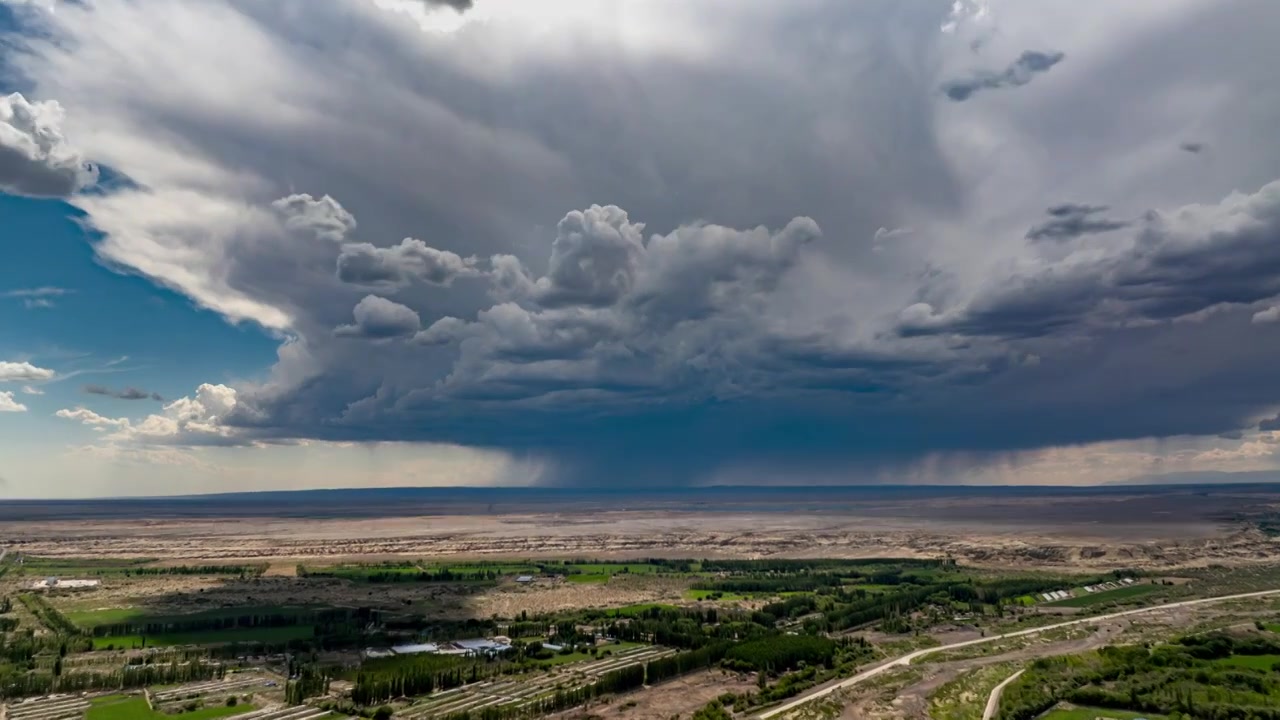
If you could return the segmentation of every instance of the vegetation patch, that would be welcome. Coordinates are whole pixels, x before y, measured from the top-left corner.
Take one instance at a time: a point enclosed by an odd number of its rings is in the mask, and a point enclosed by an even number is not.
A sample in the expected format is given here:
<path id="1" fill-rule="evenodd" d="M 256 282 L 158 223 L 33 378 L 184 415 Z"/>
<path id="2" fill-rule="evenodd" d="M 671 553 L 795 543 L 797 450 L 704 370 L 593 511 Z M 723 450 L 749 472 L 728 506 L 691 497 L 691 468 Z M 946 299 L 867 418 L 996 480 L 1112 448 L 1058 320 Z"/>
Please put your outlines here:
<path id="1" fill-rule="evenodd" d="M 1016 681 L 1005 689 L 999 712 L 999 720 L 1031 720 L 1063 701 L 1085 708 L 1107 708 L 1106 712 L 1125 711 L 1130 715 L 1099 714 L 1090 717 L 1150 717 L 1233 718 L 1274 718 L 1280 702 L 1280 677 L 1269 669 L 1274 657 L 1280 654 L 1280 642 L 1268 635 L 1254 634 L 1246 637 L 1214 634 L 1184 637 L 1176 643 L 1149 648 L 1142 646 L 1113 646 L 1085 654 L 1039 659 Z M 1266 658 L 1260 661 L 1237 661 L 1241 658 Z"/>
<path id="2" fill-rule="evenodd" d="M 982 720 L 988 698 L 993 689 L 1016 671 L 1017 667 L 1014 663 L 1000 663 L 971 671 L 941 686 L 930 699 L 930 717 L 934 720 Z"/>

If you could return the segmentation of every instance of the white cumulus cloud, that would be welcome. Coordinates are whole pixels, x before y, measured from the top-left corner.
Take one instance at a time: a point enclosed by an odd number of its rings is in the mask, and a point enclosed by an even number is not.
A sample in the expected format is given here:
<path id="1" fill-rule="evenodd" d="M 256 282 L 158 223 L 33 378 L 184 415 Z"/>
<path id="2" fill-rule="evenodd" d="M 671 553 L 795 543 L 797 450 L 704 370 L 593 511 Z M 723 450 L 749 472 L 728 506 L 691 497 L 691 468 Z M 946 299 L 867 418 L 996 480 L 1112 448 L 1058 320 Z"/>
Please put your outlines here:
<path id="1" fill-rule="evenodd" d="M 16 401 L 12 392 L 5 391 L 0 393 L 0 413 L 24 412 L 28 410 L 26 406 Z"/>
<path id="2" fill-rule="evenodd" d="M 0 382 L 41 382 L 53 379 L 57 375 L 54 371 L 49 369 L 38 367 L 28 362 L 0 361 Z"/>

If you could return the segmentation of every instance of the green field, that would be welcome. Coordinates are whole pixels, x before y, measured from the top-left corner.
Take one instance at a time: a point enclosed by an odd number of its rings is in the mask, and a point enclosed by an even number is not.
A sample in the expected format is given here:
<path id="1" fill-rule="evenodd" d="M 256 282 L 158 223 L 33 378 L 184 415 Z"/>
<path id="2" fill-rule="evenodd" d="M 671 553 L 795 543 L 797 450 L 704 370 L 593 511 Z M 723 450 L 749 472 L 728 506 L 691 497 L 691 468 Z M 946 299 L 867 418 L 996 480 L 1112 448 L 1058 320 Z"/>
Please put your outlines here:
<path id="1" fill-rule="evenodd" d="M 286 614 L 293 612 L 300 614 L 312 611 L 314 608 L 299 606 L 243 606 L 245 607 L 218 608 L 185 614 L 158 614 L 145 608 L 133 607 L 84 610 L 63 610 L 64 614 L 75 624 L 86 629 L 106 625 L 129 622 L 148 622 L 152 623 L 181 622 L 253 615 Z"/>
<path id="2" fill-rule="evenodd" d="M 1151 584 L 1134 584 L 1096 593 L 1082 595 L 1054 602 L 1044 603 L 1049 607 L 1086 607 L 1134 598 L 1160 590 L 1163 586 Z"/>
<path id="3" fill-rule="evenodd" d="M 588 584 L 593 583 L 605 583 L 610 579 L 611 575 L 607 574 L 576 574 L 566 576 L 566 579 L 571 582 Z"/>
<path id="4" fill-rule="evenodd" d="M 112 696 L 95 699 L 87 712 L 86 720 L 167 720 L 173 716 L 151 710 L 145 699 L 139 696 Z M 187 720 L 208 720 L 239 715 L 252 711 L 254 707 L 250 705 L 238 705 L 234 707 L 221 706 L 209 707 L 181 713 L 181 717 Z"/>
<path id="5" fill-rule="evenodd" d="M 161 647 L 187 645 L 206 645 L 255 642 L 274 643 L 281 643 L 293 640 L 310 639 L 314 637 L 314 628 L 312 625 L 244 628 L 182 633 L 160 634 L 145 636 L 145 647 Z M 143 637 L 138 635 L 128 636 L 106 636 L 93 638 L 94 649 L 126 649 L 143 647 Z"/>
<path id="6" fill-rule="evenodd" d="M 1235 667 L 1256 669 L 1266 671 L 1270 671 L 1272 667 L 1280 662 L 1280 655 L 1272 654 L 1266 655 L 1234 655 L 1230 657 L 1220 659 L 1215 661 L 1215 664 Z"/>
<path id="7" fill-rule="evenodd" d="M 610 609 L 605 613 L 609 616 L 624 617 L 633 617 L 641 615 L 652 609 L 657 608 L 677 610 L 677 606 L 661 603 L 643 603 Z"/>
<path id="8" fill-rule="evenodd" d="M 1068 710 L 1064 709 L 1053 710 L 1042 716 L 1037 720 L 1095 720 L 1099 718 L 1107 718 L 1113 720 L 1136 720 L 1142 718 L 1149 720 L 1164 720 L 1165 716 L 1119 710 L 1101 709 L 1081 707 Z"/>

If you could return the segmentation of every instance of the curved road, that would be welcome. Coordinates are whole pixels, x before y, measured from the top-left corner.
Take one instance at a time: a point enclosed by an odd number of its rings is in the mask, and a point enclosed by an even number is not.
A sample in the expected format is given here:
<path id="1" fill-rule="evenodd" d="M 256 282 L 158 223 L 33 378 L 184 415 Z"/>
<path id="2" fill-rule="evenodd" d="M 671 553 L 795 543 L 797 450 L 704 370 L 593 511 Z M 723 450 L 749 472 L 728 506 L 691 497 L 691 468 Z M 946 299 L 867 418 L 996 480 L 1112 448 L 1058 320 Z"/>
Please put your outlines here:
<path id="1" fill-rule="evenodd" d="M 999 706 L 999 702 L 1006 686 L 1014 681 L 1025 672 L 1025 668 L 1014 673 L 995 687 L 990 694 L 985 708 L 982 720 L 994 720 Z"/>
<path id="2" fill-rule="evenodd" d="M 794 709 L 808 702 L 826 696 L 839 690 L 860 684 L 893 668 L 906 666 L 916 659 L 951 650 L 1008 639 L 1032 635 L 1051 630 L 1083 624 L 1104 621 L 1122 617 L 1204 604 L 1280 594 L 1280 589 L 1253 592 L 1183 601 L 1081 618 L 1054 624 L 918 650 L 856 674 L 840 682 L 815 691 L 755 716 L 760 720 L 766 720 Z"/>

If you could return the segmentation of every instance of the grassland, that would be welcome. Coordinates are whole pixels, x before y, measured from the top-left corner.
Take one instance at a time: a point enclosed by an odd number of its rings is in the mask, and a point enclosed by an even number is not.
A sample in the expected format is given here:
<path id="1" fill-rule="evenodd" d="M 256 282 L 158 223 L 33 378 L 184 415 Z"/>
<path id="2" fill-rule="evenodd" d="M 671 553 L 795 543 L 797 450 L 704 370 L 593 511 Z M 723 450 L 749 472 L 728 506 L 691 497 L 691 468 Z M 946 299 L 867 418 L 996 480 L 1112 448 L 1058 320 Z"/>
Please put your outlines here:
<path id="1" fill-rule="evenodd" d="M 94 649 L 126 649 L 146 647 L 163 647 L 193 645 L 210 645 L 257 642 L 264 643 L 280 643 L 313 638 L 315 633 L 313 625 L 296 625 L 292 626 L 240 628 L 198 632 L 176 633 L 164 633 L 144 636 L 134 635 L 93 637 Z"/>
<path id="2" fill-rule="evenodd" d="M 167 720 L 173 716 L 154 711 L 149 707 L 145 698 L 138 696 L 110 696 L 94 699 L 86 715 L 86 720 Z M 250 705 L 238 705 L 234 707 L 221 706 L 209 707 L 183 712 L 180 716 L 186 720 L 209 720 L 244 714 L 255 709 Z"/>
<path id="3" fill-rule="evenodd" d="M 1044 604 L 1050 607 L 1089 607 L 1107 603 L 1132 599 L 1161 590 L 1164 586 L 1152 584 L 1134 584 L 1096 593 L 1088 594 Z"/>

